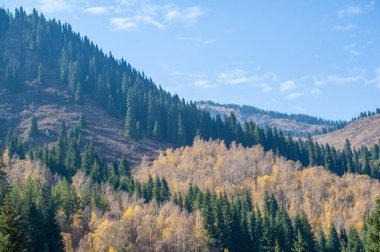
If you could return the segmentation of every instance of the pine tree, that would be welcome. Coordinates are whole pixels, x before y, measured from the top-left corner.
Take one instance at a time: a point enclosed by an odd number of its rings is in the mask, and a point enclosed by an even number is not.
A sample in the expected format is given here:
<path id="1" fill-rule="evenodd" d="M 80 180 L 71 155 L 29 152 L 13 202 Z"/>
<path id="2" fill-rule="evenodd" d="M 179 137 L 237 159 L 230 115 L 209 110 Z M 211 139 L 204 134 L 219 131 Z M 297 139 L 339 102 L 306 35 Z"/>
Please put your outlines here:
<path id="1" fill-rule="evenodd" d="M 317 239 L 318 243 L 319 251 L 327 251 L 327 248 L 325 235 L 322 229 L 322 227 L 320 227 L 318 237 L 318 241 Z"/>
<path id="2" fill-rule="evenodd" d="M 376 206 L 367 218 L 366 221 L 366 228 L 363 237 L 365 248 L 366 251 L 371 252 L 380 251 L 380 199 L 379 197 L 376 201 Z"/>
<path id="3" fill-rule="evenodd" d="M 158 140 L 162 139 L 161 138 L 161 131 L 160 126 L 158 121 L 156 119 L 154 126 L 153 133 L 152 133 L 154 138 Z"/>
<path id="4" fill-rule="evenodd" d="M 327 248 L 329 252 L 340 252 L 340 244 L 338 234 L 334 225 L 332 224 L 330 227 L 329 231 L 329 235 L 327 241 Z"/>
<path id="5" fill-rule="evenodd" d="M 315 238 L 310 224 L 305 213 L 301 213 L 296 217 L 295 224 L 295 230 L 299 230 L 305 243 L 306 249 L 308 251 L 316 251 L 316 247 Z"/>
<path id="6" fill-rule="evenodd" d="M 123 155 L 122 159 L 121 159 L 119 164 L 118 167 L 119 171 L 117 172 L 122 176 L 128 176 L 132 175 L 130 173 L 130 168 L 127 160 L 125 156 Z"/>
<path id="7" fill-rule="evenodd" d="M 179 114 L 178 118 L 177 129 L 178 127 L 177 136 L 177 144 L 178 146 L 182 146 L 186 144 L 186 132 L 185 127 L 181 114 Z"/>
<path id="8" fill-rule="evenodd" d="M 75 94 L 74 95 L 74 99 L 75 103 L 80 104 L 84 103 L 83 102 L 82 86 L 81 82 L 78 82 L 76 86 Z"/>
<path id="9" fill-rule="evenodd" d="M 299 230 L 298 229 L 296 240 L 295 239 L 294 244 L 293 251 L 296 252 L 307 252 L 307 247 L 306 243 L 303 238 L 302 236 L 302 232 Z"/>
<path id="10" fill-rule="evenodd" d="M 356 228 L 353 226 L 351 226 L 349 230 L 348 237 L 347 246 L 347 250 L 351 252 L 360 252 L 364 251 L 364 248 L 361 240 Z"/>
<path id="11" fill-rule="evenodd" d="M 37 80 L 38 84 L 41 85 L 44 83 L 43 72 L 43 67 L 41 62 L 38 67 Z"/>
<path id="12" fill-rule="evenodd" d="M 81 129 L 86 127 L 86 123 L 85 118 L 83 113 L 81 113 L 79 120 L 78 125 Z"/>
<path id="13" fill-rule="evenodd" d="M 137 125 L 136 117 L 136 113 L 134 97 L 134 96 L 131 89 L 128 91 L 127 102 L 127 112 L 125 124 L 125 133 L 128 138 L 133 138 L 131 139 L 137 138 L 138 133 L 137 132 L 136 123 Z"/>
<path id="14" fill-rule="evenodd" d="M 31 121 L 28 134 L 30 136 L 28 137 L 33 137 L 38 135 L 39 131 L 38 127 L 37 120 L 34 114 L 33 114 L 31 118 Z"/>
<path id="15" fill-rule="evenodd" d="M 20 216 L 16 214 L 16 211 L 12 204 L 10 197 L 6 196 L 0 209 L 0 251 L 15 252 L 26 251 L 26 237 L 23 231 L 22 226 L 22 221 Z"/>

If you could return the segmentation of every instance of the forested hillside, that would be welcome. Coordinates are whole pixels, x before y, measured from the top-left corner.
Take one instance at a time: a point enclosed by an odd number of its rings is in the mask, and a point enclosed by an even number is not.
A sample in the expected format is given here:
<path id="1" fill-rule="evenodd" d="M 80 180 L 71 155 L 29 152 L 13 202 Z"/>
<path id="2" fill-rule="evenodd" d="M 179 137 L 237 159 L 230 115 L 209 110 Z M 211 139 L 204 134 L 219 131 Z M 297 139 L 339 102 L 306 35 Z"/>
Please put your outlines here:
<path id="1" fill-rule="evenodd" d="M 127 164 L 122 160 L 109 171 L 99 169 L 102 164 L 97 161 L 99 155 L 90 147 L 82 156 L 82 163 L 93 163 L 89 172 L 84 164 L 67 179 L 57 174 L 53 164 L 45 165 L 40 161 L 31 160 L 39 155 L 37 149 L 31 151 L 21 160 L 17 157 L 10 158 L 8 149 L 1 156 L 1 196 L 3 203 L 0 209 L 0 248 L 4 251 L 19 251 L 26 247 L 30 251 L 63 251 L 163 251 L 173 250 L 196 251 L 219 251 L 226 249 L 233 251 L 336 251 L 343 249 L 350 251 L 362 251 L 369 246 L 377 246 L 373 234 L 379 231 L 375 223 L 380 205 L 375 208 L 374 199 L 380 189 L 380 183 L 365 176 L 347 175 L 341 178 L 330 173 L 321 168 L 304 168 L 299 164 L 276 157 L 257 146 L 251 149 L 245 149 L 234 145 L 229 151 L 222 143 L 197 140 L 193 146 L 169 151 L 150 166 L 144 164 L 134 172 L 136 176 L 131 176 Z M 42 158 L 53 161 L 60 157 L 53 153 L 47 155 L 42 153 Z M 372 209 L 376 209 L 364 227 L 365 218 Z M 108 177 L 98 177 L 108 173 Z"/>
<path id="2" fill-rule="evenodd" d="M 104 52 L 86 37 L 74 32 L 70 25 L 47 19 L 34 10 L 28 15 L 21 7 L 13 13 L 0 9 L 0 139 L 0 251 L 253 251 L 379 251 L 379 224 L 380 200 L 376 201 L 380 191 L 380 144 L 353 148 L 347 139 L 342 149 L 316 142 L 312 138 L 296 139 L 280 130 L 248 121 L 240 122 L 234 113 L 213 116 L 190 101 L 186 101 L 158 87 L 143 72 L 139 72 L 123 59 L 119 60 Z M 338 122 L 329 122 L 303 115 L 284 115 L 273 112 L 272 116 L 321 125 L 339 126 Z"/>
<path id="3" fill-rule="evenodd" d="M 229 115 L 231 112 L 235 114 L 238 120 L 242 123 L 246 121 L 252 121 L 262 127 L 268 126 L 273 128 L 274 127 L 293 136 L 303 136 L 324 134 L 344 127 L 348 123 L 345 121 L 338 121 L 328 120 L 303 114 L 289 114 L 273 111 L 260 109 L 256 107 L 245 105 L 241 106 L 233 104 L 220 104 L 210 101 L 197 102 L 198 107 L 209 111 L 211 115 L 216 116 L 217 114 L 224 115 L 224 114 Z"/>
<path id="4" fill-rule="evenodd" d="M 18 97 L 30 86 L 37 86 L 37 93 L 45 86 L 69 92 L 69 99 L 80 107 L 83 102 L 89 104 L 84 97 L 94 101 L 111 115 L 125 121 L 125 137 L 131 139 L 150 138 L 160 142 L 171 143 L 176 146 L 190 145 L 196 135 L 204 139 L 222 139 L 228 147 L 233 140 L 248 147 L 258 144 L 262 145 L 266 151 L 270 150 L 293 161 L 299 160 L 305 166 L 323 165 L 327 169 L 339 175 L 348 172 L 367 174 L 375 178 L 379 177 L 379 156 L 378 145 L 370 149 L 365 148 L 359 151 L 352 150 L 348 142 L 345 151 L 339 151 L 327 145 L 319 145 L 311 141 L 294 140 L 276 129 L 262 128 L 252 122 L 245 122 L 242 126 L 234 114 L 213 117 L 206 111 L 198 109 L 194 103 L 182 100 L 155 86 L 152 80 L 134 69 L 124 60 L 117 60 L 110 54 L 105 54 L 87 38 L 73 32 L 71 26 L 54 20 L 47 20 L 35 11 L 28 15 L 22 8 L 16 10 L 14 15 L 3 10 L 0 15 L 3 23 L 0 41 L 3 62 L 1 70 L 4 74 L 2 80 L 5 97 L 10 93 L 16 93 Z M 32 99 L 23 105 L 32 105 L 39 102 Z M 7 99 L 9 107 L 13 107 L 12 102 Z M 11 127 L 16 129 L 18 124 Z"/>

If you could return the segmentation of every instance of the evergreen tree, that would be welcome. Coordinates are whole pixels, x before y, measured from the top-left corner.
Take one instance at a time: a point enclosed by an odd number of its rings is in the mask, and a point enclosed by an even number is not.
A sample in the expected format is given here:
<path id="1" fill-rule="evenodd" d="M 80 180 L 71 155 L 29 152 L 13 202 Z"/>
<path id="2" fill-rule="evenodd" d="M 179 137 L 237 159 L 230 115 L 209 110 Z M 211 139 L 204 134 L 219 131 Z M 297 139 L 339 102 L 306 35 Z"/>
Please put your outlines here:
<path id="1" fill-rule="evenodd" d="M 78 125 L 81 129 L 86 127 L 86 123 L 85 118 L 83 112 L 80 116 L 79 120 Z"/>
<path id="2" fill-rule="evenodd" d="M 322 227 L 320 227 L 318 237 L 318 245 L 319 251 L 323 252 L 326 251 L 327 251 L 327 246 L 326 242 L 327 243 L 324 232 L 323 233 Z"/>
<path id="3" fill-rule="evenodd" d="M 137 130 L 136 126 L 137 126 L 136 116 L 136 112 L 135 105 L 134 96 L 131 90 L 128 91 L 127 102 L 127 112 L 125 126 L 125 133 L 128 138 L 137 138 L 138 133 Z"/>
<path id="4" fill-rule="evenodd" d="M 75 94 L 74 95 L 74 99 L 75 103 L 80 104 L 84 103 L 83 102 L 82 85 L 79 81 L 76 86 Z"/>
<path id="5" fill-rule="evenodd" d="M 365 248 L 366 251 L 371 252 L 380 251 L 380 198 L 376 199 L 376 203 L 375 207 L 366 220 L 366 228 L 363 237 Z"/>
<path id="6" fill-rule="evenodd" d="M 3 202 L 3 204 L 0 208 L 0 251 L 15 252 L 26 251 L 26 237 L 23 231 L 22 226 L 22 221 L 20 215 L 17 215 L 14 207 L 9 196 L 6 196 Z"/>
<path id="7" fill-rule="evenodd" d="M 41 62 L 38 67 L 38 71 L 37 80 L 38 84 L 41 85 L 44 83 L 43 74 L 43 67 Z"/>
<path id="8" fill-rule="evenodd" d="M 302 236 L 302 232 L 299 230 L 298 230 L 296 239 L 294 243 L 293 251 L 296 252 L 305 252 L 309 251 L 307 249 L 307 245 Z"/>
<path id="9" fill-rule="evenodd" d="M 186 144 L 186 132 L 185 127 L 181 114 L 179 114 L 178 117 L 178 121 L 177 126 L 178 130 L 177 135 L 177 144 L 178 146 L 182 146 Z"/>
<path id="10" fill-rule="evenodd" d="M 329 235 L 327 241 L 327 250 L 330 252 L 339 252 L 340 250 L 340 244 L 338 234 L 334 225 L 332 224 L 330 227 L 329 231 Z"/>
<path id="11" fill-rule="evenodd" d="M 364 251 L 364 248 L 361 240 L 356 228 L 353 226 L 351 226 L 349 230 L 348 237 L 347 246 L 347 250 L 351 252 L 360 252 Z"/>
<path id="12" fill-rule="evenodd" d="M 31 121 L 28 134 L 30 136 L 28 137 L 33 137 L 37 135 L 38 135 L 39 130 L 38 127 L 37 120 L 34 114 L 33 114 L 31 118 Z"/>
<path id="13" fill-rule="evenodd" d="M 156 119 L 154 126 L 153 133 L 153 137 L 158 140 L 162 139 L 161 138 L 161 129 L 158 121 Z"/>

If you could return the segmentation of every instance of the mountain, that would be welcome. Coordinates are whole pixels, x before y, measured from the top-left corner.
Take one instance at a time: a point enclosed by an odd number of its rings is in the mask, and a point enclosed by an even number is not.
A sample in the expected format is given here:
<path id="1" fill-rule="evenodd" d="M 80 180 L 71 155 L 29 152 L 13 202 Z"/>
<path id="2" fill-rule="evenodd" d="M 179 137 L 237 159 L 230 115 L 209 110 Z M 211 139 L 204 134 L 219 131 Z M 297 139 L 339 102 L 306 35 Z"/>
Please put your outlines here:
<path id="1" fill-rule="evenodd" d="M 241 123 L 245 121 L 252 121 L 262 127 L 275 127 L 285 133 L 289 133 L 295 136 L 307 136 L 308 134 L 315 135 L 325 133 L 344 127 L 347 123 L 346 121 L 336 121 L 328 120 L 303 114 L 289 114 L 273 111 L 260 109 L 256 107 L 245 105 L 241 106 L 233 104 L 220 104 L 210 101 L 197 102 L 197 106 L 202 109 L 209 111 L 212 116 L 216 116 L 217 114 L 224 115 L 228 115 L 233 112 Z"/>
<path id="2" fill-rule="evenodd" d="M 318 142 L 325 144 L 327 143 L 336 147 L 336 148 L 343 149 L 346 139 L 350 139 L 349 140 L 354 148 L 360 148 L 362 145 L 370 147 L 379 142 L 380 138 L 380 114 L 376 114 L 371 116 L 365 116 L 351 122 L 346 126 L 342 129 L 336 131 L 330 132 L 326 134 L 314 136 L 313 139 Z"/>
<path id="3" fill-rule="evenodd" d="M 12 13 L 0 9 L 0 136 L 4 144 L 0 144 L 0 251 L 262 251 L 362 251 L 370 246 L 376 252 L 380 201 L 375 200 L 380 190 L 380 145 L 352 149 L 348 140 L 343 150 L 308 139 L 296 139 L 275 128 L 262 127 L 251 121 L 240 122 L 234 113 L 224 116 L 213 114 L 158 87 L 145 74 L 134 69 L 124 59 L 118 60 L 110 54 L 106 54 L 87 38 L 73 31 L 70 25 L 47 19 L 34 10 L 29 15 L 21 8 Z M 243 106 L 239 111 L 250 111 L 279 119 L 314 125 L 339 127 L 339 122 L 331 122 L 303 115 L 289 115 Z"/>
<path id="4" fill-rule="evenodd" d="M 28 147 L 47 143 L 51 145 L 61 137 L 60 145 L 73 141 L 78 141 L 80 151 L 72 146 L 72 152 L 82 151 L 87 142 L 92 142 L 108 161 L 118 159 L 122 153 L 127 154 L 127 158 L 136 164 L 145 156 L 153 158 L 159 151 L 160 145 L 164 148 L 168 146 L 176 147 L 191 145 L 196 136 L 204 139 L 223 140 L 228 147 L 233 141 L 246 147 L 262 145 L 265 151 L 269 151 L 293 161 L 299 161 L 305 166 L 323 165 L 327 169 L 339 175 L 348 171 L 363 174 L 367 174 L 375 178 L 379 176 L 377 147 L 353 153 L 350 148 L 342 152 L 328 146 L 322 146 L 315 143 L 310 139 L 306 141 L 300 139 L 296 140 L 280 130 L 260 126 L 250 121 L 240 123 L 235 114 L 224 116 L 212 116 L 208 111 L 201 109 L 192 101 L 188 102 L 157 87 L 151 79 L 135 69 L 123 59 L 117 61 L 111 53 L 107 55 L 86 37 L 74 32 L 69 24 L 63 24 L 55 20 L 48 20 L 34 9 L 29 15 L 21 7 L 13 14 L 0 9 L 1 28 L 0 33 L 0 88 L 1 92 L 0 113 L 5 117 L 0 126 L 0 136 L 11 150 L 11 154 L 17 153 L 15 146 L 22 157 L 21 145 Z M 263 111 L 253 107 L 242 107 L 243 116 L 252 111 L 278 118 L 318 125 L 328 125 L 338 127 L 343 122 L 332 122 L 305 115 L 288 115 L 271 111 Z M 80 134 L 70 134 L 65 141 L 65 131 L 59 132 L 62 124 L 75 125 L 82 114 L 89 122 L 88 127 L 82 128 Z M 72 163 L 64 163 L 60 157 L 70 148 L 62 146 L 61 151 L 54 162 L 58 171 L 69 177 L 78 168 Z M 39 134 L 30 135 L 28 128 L 35 117 L 35 125 L 42 124 Z M 21 135 L 22 144 L 14 136 L 4 139 L 9 126 L 17 135 Z M 86 168 L 89 173 L 90 164 Z M 52 156 L 58 155 L 53 152 Z"/>

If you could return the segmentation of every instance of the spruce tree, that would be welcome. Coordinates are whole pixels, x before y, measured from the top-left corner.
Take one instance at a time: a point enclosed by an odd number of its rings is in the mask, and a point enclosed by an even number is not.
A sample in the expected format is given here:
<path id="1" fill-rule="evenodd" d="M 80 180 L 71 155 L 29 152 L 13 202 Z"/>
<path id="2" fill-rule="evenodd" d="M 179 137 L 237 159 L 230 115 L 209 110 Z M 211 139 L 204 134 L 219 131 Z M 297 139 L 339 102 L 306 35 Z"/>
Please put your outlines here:
<path id="1" fill-rule="evenodd" d="M 26 251 L 26 240 L 27 240 L 22 228 L 22 221 L 20 215 L 16 214 L 16 210 L 12 204 L 10 197 L 6 196 L 3 202 L 3 204 L 0 208 L 0 251 L 15 252 Z"/>
<path id="2" fill-rule="evenodd" d="M 353 226 L 351 226 L 349 230 L 348 237 L 347 246 L 347 250 L 351 252 L 360 252 L 364 251 L 364 248 L 361 240 L 356 228 Z"/>
<path id="3" fill-rule="evenodd" d="M 380 199 L 379 197 L 376 201 L 376 206 L 367 218 L 366 221 L 366 228 L 363 237 L 364 242 L 366 251 L 371 252 L 380 251 Z"/>
<path id="4" fill-rule="evenodd" d="M 31 137 L 34 137 L 38 135 L 39 131 L 38 127 L 37 120 L 34 114 L 33 114 L 31 118 L 31 121 L 28 134 L 30 138 Z"/>
<path id="5" fill-rule="evenodd" d="M 334 225 L 333 224 L 330 226 L 329 233 L 329 234 L 327 242 L 327 248 L 329 252 L 340 252 L 340 243 L 339 239 L 338 234 Z"/>
<path id="6" fill-rule="evenodd" d="M 161 131 L 160 126 L 158 121 L 156 119 L 154 126 L 153 133 L 152 133 L 154 138 L 158 140 L 162 139 L 161 138 Z"/>
<path id="7" fill-rule="evenodd" d="M 41 62 L 38 67 L 38 70 L 37 81 L 39 85 L 42 85 L 44 81 L 43 78 L 43 68 Z"/>
<path id="8" fill-rule="evenodd" d="M 295 241 L 294 242 L 293 251 L 296 252 L 308 252 L 307 247 L 307 245 L 302 236 L 302 233 L 299 229 L 297 232 L 297 236 Z"/>
<path id="9" fill-rule="evenodd" d="M 136 117 L 136 113 L 134 97 L 134 96 L 131 89 L 128 91 L 127 102 L 127 111 L 125 125 L 125 133 L 127 137 L 133 139 L 137 138 L 137 132 L 136 123 L 137 125 Z"/>

